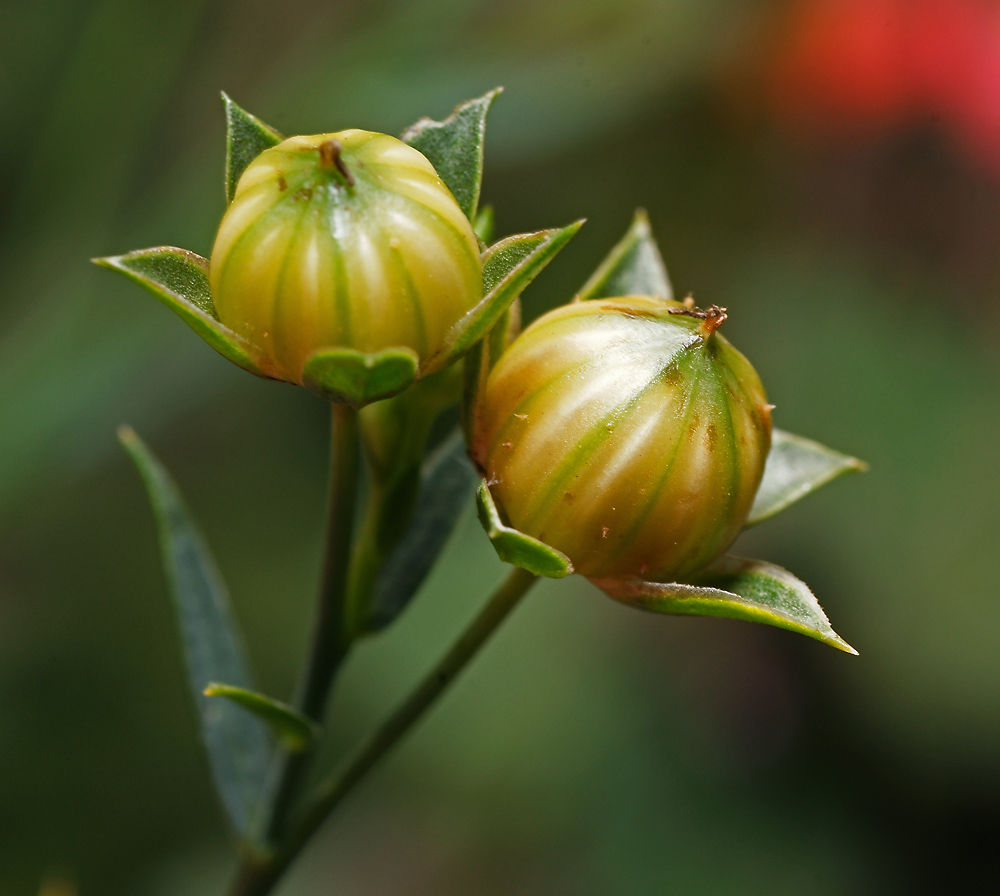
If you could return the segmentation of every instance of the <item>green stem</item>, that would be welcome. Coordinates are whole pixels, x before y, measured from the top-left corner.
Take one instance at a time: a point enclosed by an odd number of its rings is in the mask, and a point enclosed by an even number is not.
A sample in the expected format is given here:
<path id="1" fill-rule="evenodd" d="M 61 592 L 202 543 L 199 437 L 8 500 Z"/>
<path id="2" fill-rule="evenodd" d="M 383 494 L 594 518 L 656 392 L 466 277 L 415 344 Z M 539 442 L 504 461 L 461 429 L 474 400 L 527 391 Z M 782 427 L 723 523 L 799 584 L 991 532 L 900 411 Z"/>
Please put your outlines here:
<path id="1" fill-rule="evenodd" d="M 344 631 L 345 606 L 355 513 L 358 472 L 358 436 L 357 411 L 345 405 L 332 404 L 331 467 L 326 543 L 321 586 L 310 654 L 299 689 L 295 704 L 300 711 L 317 722 L 321 721 L 334 674 L 344 657 L 350 644 L 350 636 Z"/>
<path id="2" fill-rule="evenodd" d="M 232 896 L 266 896 L 284 872 L 339 803 L 370 770 L 412 727 L 436 701 L 522 599 L 537 577 L 528 571 L 515 567 L 469 626 L 460 636 L 450 649 L 395 711 L 318 789 L 316 798 L 308 808 L 281 852 L 265 866 L 259 867 L 254 888 L 233 891 Z"/>
<path id="3" fill-rule="evenodd" d="M 317 723 L 321 722 L 334 675 L 350 647 L 350 635 L 345 629 L 345 606 L 357 491 L 358 461 L 358 436 L 357 411 L 344 405 L 332 404 L 331 424 L 330 479 L 327 526 L 322 575 L 310 648 L 294 701 L 296 708 Z M 284 750 L 278 754 L 261 829 L 263 844 L 276 844 L 281 838 L 311 756 L 309 751 L 292 753 Z M 230 893 L 234 896 L 250 896 L 267 890 L 260 890 L 267 861 L 259 856 L 247 856 L 242 864 Z"/>

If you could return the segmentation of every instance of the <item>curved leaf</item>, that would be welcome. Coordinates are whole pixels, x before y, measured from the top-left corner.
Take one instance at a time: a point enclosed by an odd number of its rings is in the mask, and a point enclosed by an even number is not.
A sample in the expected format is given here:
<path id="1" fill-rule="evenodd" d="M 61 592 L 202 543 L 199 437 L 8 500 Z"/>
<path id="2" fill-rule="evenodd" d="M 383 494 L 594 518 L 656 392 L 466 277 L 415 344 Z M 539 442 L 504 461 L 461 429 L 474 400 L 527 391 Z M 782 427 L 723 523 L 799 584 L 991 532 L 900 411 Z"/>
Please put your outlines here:
<path id="1" fill-rule="evenodd" d="M 774 429 L 762 481 L 757 493 L 746 525 L 751 526 L 770 518 L 817 489 L 847 472 L 864 472 L 868 465 L 858 459 L 833 450 L 818 443 L 778 429 Z"/>
<path id="2" fill-rule="evenodd" d="M 282 745 L 291 752 L 302 752 L 310 748 L 319 736 L 320 728 L 316 723 L 289 705 L 249 689 L 222 683 L 212 682 L 203 690 L 206 697 L 222 697 L 247 710 L 269 726 Z"/>
<path id="3" fill-rule="evenodd" d="M 190 688 L 200 716 L 201 731 L 217 789 L 234 830 L 245 836 L 264 787 L 273 748 L 263 722 L 233 705 L 210 700 L 203 692 L 212 682 L 222 679 L 248 690 L 253 688 L 244 646 L 230 607 L 228 592 L 203 539 L 191 521 L 187 509 L 167 472 L 130 427 L 121 427 L 118 436 L 144 481 L 157 521 L 164 567 L 179 625 Z"/>
<path id="4" fill-rule="evenodd" d="M 505 311 L 576 233 L 584 222 L 580 220 L 566 227 L 507 237 L 489 248 L 483 255 L 483 280 L 484 298 L 453 326 L 446 341 L 447 351 L 428 360 L 424 373 L 442 369 L 464 354 L 490 331 Z"/>
<path id="5" fill-rule="evenodd" d="M 584 300 L 607 298 L 631 295 L 642 295 L 670 299 L 674 296 L 667 272 L 644 210 L 636 210 L 633 221 L 628 231 L 581 289 L 577 298 Z"/>
<path id="6" fill-rule="evenodd" d="M 368 354 L 347 347 L 319 351 L 309 357 L 303 369 L 303 383 L 307 388 L 330 401 L 357 407 L 398 394 L 411 384 L 416 376 L 418 361 L 416 354 L 408 348 L 399 347 Z"/>
<path id="7" fill-rule="evenodd" d="M 536 575 L 552 578 L 561 578 L 574 573 L 573 564 L 566 555 L 536 539 L 504 524 L 501 519 L 488 487 L 488 483 L 483 480 L 477 493 L 477 503 L 479 519 L 501 560 L 506 563 L 520 567 Z"/>
<path id="8" fill-rule="evenodd" d="M 255 375 L 267 378 L 279 378 L 265 358 L 241 337 L 220 322 L 212 301 L 208 275 L 208 260 L 190 251 L 167 246 L 132 251 L 124 255 L 93 259 L 95 264 L 119 272 L 144 288 L 172 310 L 208 344 L 227 359 Z"/>
<path id="9" fill-rule="evenodd" d="M 380 571 L 372 593 L 369 631 L 383 629 L 398 616 L 416 594 L 447 542 L 463 509 L 471 496 L 477 475 L 467 458 L 461 433 L 456 432 L 429 457 L 423 466 L 418 503 L 404 535 L 389 555 Z"/>
<path id="10" fill-rule="evenodd" d="M 475 220 L 481 187 L 486 116 L 492 104 L 503 88 L 496 88 L 480 98 L 461 103 L 445 121 L 437 122 L 427 118 L 421 119 L 403 133 L 401 139 L 424 154 L 431 163 L 470 221 Z"/>
<path id="11" fill-rule="evenodd" d="M 495 222 L 494 217 L 494 210 L 492 205 L 487 205 L 478 211 L 472 223 L 474 231 L 482 247 L 487 245 L 493 240 Z"/>
<path id="12" fill-rule="evenodd" d="M 489 374 L 499 358 L 520 331 L 521 321 L 521 300 L 517 298 L 502 313 L 487 336 L 472 346 L 463 359 L 463 389 L 460 409 L 462 426 L 467 445 L 474 444 L 483 392 Z"/>
<path id="13" fill-rule="evenodd" d="M 227 202 L 232 202 L 239 179 L 249 165 L 261 152 L 278 144 L 284 139 L 281 134 L 237 105 L 224 91 L 222 97 L 225 109 L 227 137 L 226 167 L 225 172 Z"/>
<path id="14" fill-rule="evenodd" d="M 786 570 L 767 562 L 724 556 L 697 577 L 694 583 L 657 583 L 634 578 L 592 580 L 611 597 L 638 608 L 656 613 L 723 617 L 763 623 L 795 631 L 852 654 L 858 653 L 834 631 L 826 615 L 808 586 Z"/>

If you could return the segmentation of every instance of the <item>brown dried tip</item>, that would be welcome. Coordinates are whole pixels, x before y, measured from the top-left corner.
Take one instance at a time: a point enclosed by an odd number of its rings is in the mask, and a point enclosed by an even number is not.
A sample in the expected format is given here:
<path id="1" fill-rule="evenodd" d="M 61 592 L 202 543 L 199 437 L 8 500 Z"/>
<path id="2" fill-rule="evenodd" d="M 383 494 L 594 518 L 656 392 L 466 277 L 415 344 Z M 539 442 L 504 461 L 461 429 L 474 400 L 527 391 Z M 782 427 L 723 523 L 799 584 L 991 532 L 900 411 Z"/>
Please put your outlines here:
<path id="1" fill-rule="evenodd" d="M 319 146 L 320 165 L 325 168 L 335 168 L 340 174 L 348 186 L 354 186 L 355 180 L 341 157 L 342 147 L 338 140 L 327 140 Z"/>
<path id="2" fill-rule="evenodd" d="M 684 308 L 670 308 L 668 313 L 696 318 L 702 320 L 701 332 L 704 336 L 708 337 L 718 329 L 727 318 L 727 309 L 714 304 L 706 310 L 701 310 L 694 307 L 685 300 Z"/>

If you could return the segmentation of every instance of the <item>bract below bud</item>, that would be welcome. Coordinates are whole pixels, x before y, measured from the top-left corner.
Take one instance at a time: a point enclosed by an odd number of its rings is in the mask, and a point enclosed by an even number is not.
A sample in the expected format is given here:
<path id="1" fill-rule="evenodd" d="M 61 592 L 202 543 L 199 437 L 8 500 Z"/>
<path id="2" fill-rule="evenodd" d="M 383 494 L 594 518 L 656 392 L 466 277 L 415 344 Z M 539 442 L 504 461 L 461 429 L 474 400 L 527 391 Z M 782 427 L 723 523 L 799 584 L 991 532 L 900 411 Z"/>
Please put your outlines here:
<path id="1" fill-rule="evenodd" d="M 479 247 L 470 223 L 423 154 L 390 136 L 351 129 L 335 134 L 293 137 L 260 154 L 243 173 L 214 243 L 210 272 L 212 296 L 220 321 L 268 357 L 282 378 L 302 385 L 304 364 L 315 352 L 343 348 L 370 354 L 399 347 L 414 352 L 419 364 L 442 351 L 450 328 L 480 300 L 483 291 Z"/>
<path id="2" fill-rule="evenodd" d="M 645 297 L 627 297 L 574 303 L 544 315 L 524 331 L 498 361 L 487 381 L 472 452 L 487 478 L 499 508 L 511 526 L 567 554 L 580 574 L 590 577 L 636 576 L 655 581 L 677 581 L 698 571 L 729 547 L 744 525 L 762 475 L 770 443 L 770 409 L 760 380 L 750 363 L 716 331 L 725 316 L 722 309 L 694 313 L 682 303 Z"/>

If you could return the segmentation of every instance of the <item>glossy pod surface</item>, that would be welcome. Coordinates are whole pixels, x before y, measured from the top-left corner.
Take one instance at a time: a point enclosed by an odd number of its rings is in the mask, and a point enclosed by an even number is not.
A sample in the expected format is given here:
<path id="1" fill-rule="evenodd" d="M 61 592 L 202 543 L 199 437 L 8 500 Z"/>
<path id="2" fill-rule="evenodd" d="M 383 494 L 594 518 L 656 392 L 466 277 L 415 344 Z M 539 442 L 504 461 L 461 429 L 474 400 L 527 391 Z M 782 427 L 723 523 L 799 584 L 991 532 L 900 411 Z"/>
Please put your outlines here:
<path id="1" fill-rule="evenodd" d="M 391 136 L 359 130 L 348 130 L 333 134 L 293 137 L 262 153 L 245 170 L 215 238 L 210 273 L 212 296 L 220 321 L 265 353 L 285 380 L 301 383 L 304 361 L 317 350 L 345 347 L 368 353 L 395 347 L 411 348 L 422 363 L 443 349 L 449 329 L 482 298 L 480 250 L 470 224 L 424 155 Z"/>
<path id="2" fill-rule="evenodd" d="M 674 581 L 697 571 L 725 550 L 743 527 L 762 475 L 770 441 L 770 410 L 760 379 L 746 358 L 700 319 L 668 313 L 682 304 L 643 296 L 576 302 L 544 315 L 521 334 L 499 360 L 487 381 L 473 453 L 488 478 L 494 498 L 510 525 L 569 555 L 578 573 L 592 577 L 632 575 L 658 581 Z"/>

